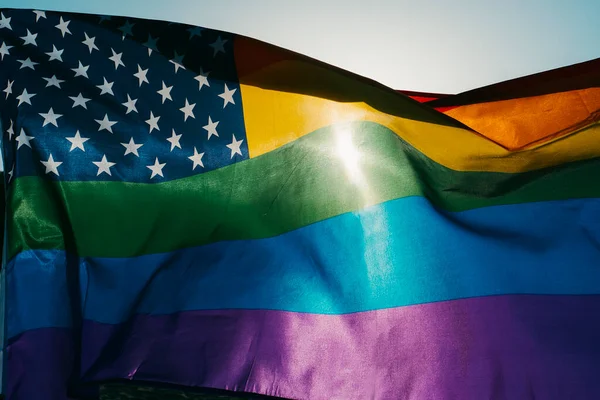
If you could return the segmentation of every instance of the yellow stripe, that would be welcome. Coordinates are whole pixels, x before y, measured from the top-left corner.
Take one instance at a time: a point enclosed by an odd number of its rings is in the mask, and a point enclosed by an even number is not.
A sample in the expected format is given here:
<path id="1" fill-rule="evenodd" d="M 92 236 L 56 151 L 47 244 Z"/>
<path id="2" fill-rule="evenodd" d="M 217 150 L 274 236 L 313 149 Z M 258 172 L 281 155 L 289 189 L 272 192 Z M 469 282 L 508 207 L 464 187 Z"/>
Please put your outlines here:
<path id="1" fill-rule="evenodd" d="M 314 84 L 316 79 L 323 82 L 335 81 L 336 85 L 347 92 L 349 88 L 368 85 L 353 78 L 314 64 L 301 61 L 282 61 L 240 78 L 248 145 L 251 157 L 256 157 L 293 141 L 319 128 L 344 122 L 364 120 L 379 123 L 391 129 L 400 137 L 433 160 L 452 169 L 462 171 L 484 171 L 517 172 L 542 168 L 568 162 L 600 156 L 600 127 L 595 123 L 571 134 L 533 148 L 520 151 L 510 151 L 486 138 L 466 129 L 436 123 L 419 121 L 382 112 L 363 102 L 340 102 L 309 95 L 276 90 L 288 86 L 285 80 L 296 79 L 310 80 Z M 402 106 L 411 109 L 407 114 L 417 115 L 429 112 L 422 105 L 408 101 Z M 384 89 L 373 88 L 380 92 L 385 96 Z"/>

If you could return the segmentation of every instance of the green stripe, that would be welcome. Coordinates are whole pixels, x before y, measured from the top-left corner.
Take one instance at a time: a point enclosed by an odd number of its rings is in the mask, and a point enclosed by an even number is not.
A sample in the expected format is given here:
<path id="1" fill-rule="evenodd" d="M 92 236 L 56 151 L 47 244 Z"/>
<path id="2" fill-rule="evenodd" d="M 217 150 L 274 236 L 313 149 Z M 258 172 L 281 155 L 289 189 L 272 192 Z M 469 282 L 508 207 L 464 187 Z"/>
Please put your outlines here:
<path id="1" fill-rule="evenodd" d="M 547 169 L 518 174 L 487 172 L 460 172 L 448 169 L 432 161 L 402 141 L 391 130 L 374 123 L 362 122 L 323 128 L 265 155 L 217 170 L 184 179 L 156 184 L 139 184 L 115 182 L 56 182 L 33 177 L 18 178 L 11 184 L 10 204 L 13 220 L 9 227 L 9 257 L 24 249 L 65 249 L 82 256 L 109 257 L 124 257 L 163 252 L 224 240 L 263 238 L 280 234 L 339 214 L 358 210 L 367 206 L 406 196 L 425 196 L 439 207 L 453 212 L 494 205 L 574 198 L 600 197 L 600 185 L 591 183 L 600 175 L 600 159 L 595 159 Z M 338 132 L 351 132 L 353 144 L 362 156 L 357 168 L 363 175 L 362 184 L 355 184 L 348 176 L 347 164 L 338 154 Z"/>

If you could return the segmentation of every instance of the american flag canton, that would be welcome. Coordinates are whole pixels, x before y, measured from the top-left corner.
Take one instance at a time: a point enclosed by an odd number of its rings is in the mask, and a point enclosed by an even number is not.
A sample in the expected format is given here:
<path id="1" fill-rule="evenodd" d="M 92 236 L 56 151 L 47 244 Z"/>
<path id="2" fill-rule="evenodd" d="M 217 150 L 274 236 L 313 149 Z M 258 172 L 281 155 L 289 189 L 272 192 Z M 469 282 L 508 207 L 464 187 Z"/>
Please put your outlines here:
<path id="1" fill-rule="evenodd" d="M 219 168 L 248 158 L 248 154 L 240 89 L 235 66 L 232 34 L 180 24 L 125 18 L 36 11 L 27 13 L 4 9 L 0 15 L 0 89 L 1 119 L 5 140 L 11 143 L 4 155 L 8 182 L 19 176 L 39 175 L 58 180 L 110 180 L 151 183 L 186 177 Z"/>

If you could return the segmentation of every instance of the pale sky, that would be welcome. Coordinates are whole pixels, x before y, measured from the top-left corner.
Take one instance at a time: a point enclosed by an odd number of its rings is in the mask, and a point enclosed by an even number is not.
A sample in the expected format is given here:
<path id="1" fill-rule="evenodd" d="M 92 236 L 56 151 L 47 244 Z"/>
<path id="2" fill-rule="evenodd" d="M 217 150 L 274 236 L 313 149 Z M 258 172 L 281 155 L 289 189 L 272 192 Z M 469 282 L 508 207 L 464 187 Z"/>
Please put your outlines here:
<path id="1" fill-rule="evenodd" d="M 395 89 L 455 93 L 500 81 L 600 57 L 600 0 L 362 0 L 72 0 L 0 0 L 0 7 L 27 8 L 120 15 L 176 21 L 243 34 L 296 51 L 376 80 Z"/>

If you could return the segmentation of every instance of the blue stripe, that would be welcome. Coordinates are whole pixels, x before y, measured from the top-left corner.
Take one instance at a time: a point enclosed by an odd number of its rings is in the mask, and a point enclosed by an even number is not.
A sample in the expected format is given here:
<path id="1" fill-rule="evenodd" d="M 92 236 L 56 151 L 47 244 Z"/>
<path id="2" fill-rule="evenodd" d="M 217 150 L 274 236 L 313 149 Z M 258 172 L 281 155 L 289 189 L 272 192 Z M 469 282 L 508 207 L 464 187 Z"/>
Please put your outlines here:
<path id="1" fill-rule="evenodd" d="M 174 252 L 125 259 L 105 258 L 79 259 L 84 318 L 105 323 L 120 323 L 136 313 L 165 314 L 190 310 L 239 308 L 280 310 L 312 313 L 339 314 L 470 297 L 506 294 L 600 294 L 600 199 L 571 200 L 491 207 L 456 213 L 440 212 L 422 197 L 410 197 L 387 202 L 357 213 L 349 213 L 269 239 L 222 242 Z M 67 311 L 65 253 L 61 251 L 27 251 L 18 255 L 8 268 L 10 336 L 27 329 L 44 326 L 67 326 L 71 315 Z M 76 268 L 77 261 L 71 261 L 70 268 Z"/>

